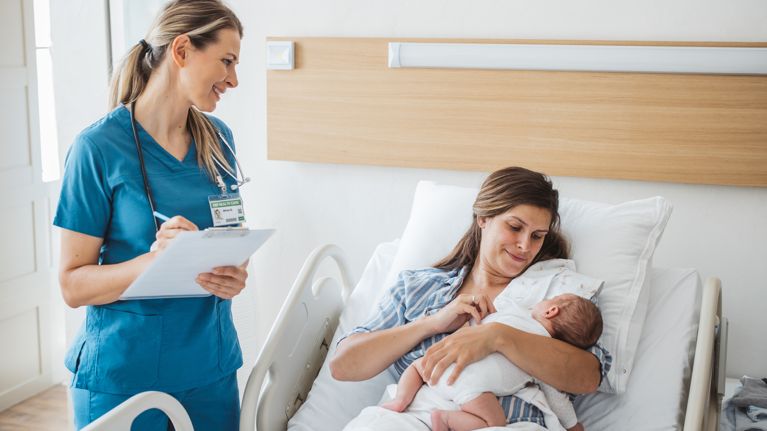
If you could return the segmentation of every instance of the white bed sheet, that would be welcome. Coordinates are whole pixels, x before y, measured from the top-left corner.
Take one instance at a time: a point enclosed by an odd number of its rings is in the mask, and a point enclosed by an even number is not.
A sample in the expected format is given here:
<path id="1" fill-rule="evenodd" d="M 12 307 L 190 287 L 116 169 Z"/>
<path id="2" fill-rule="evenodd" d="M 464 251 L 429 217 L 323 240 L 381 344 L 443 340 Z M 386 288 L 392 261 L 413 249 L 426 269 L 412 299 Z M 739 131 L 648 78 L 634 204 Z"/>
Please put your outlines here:
<path id="1" fill-rule="evenodd" d="M 597 393 L 579 399 L 576 403 L 577 414 L 588 431 L 624 429 L 639 430 L 664 430 L 680 428 L 684 418 L 684 408 L 697 328 L 702 286 L 697 271 L 689 269 L 668 269 L 652 268 L 647 319 L 640 341 L 637 355 L 626 393 L 620 395 Z M 337 339 L 363 321 L 384 288 L 383 283 L 397 249 L 397 241 L 380 244 L 369 262 L 342 315 L 328 355 L 306 401 L 289 422 L 288 429 L 292 431 L 338 431 L 365 407 L 378 402 L 388 384 L 395 383 L 395 377 L 387 371 L 365 382 L 337 382 L 330 375 L 328 361 L 334 353 Z"/>

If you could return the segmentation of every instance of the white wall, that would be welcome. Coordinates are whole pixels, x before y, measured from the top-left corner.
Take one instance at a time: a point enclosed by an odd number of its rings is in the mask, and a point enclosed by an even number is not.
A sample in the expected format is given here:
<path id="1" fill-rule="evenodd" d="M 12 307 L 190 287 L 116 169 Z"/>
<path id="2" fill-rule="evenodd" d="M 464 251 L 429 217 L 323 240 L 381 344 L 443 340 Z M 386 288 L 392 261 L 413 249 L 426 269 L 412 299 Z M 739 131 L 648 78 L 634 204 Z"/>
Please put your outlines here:
<path id="1" fill-rule="evenodd" d="M 349 253 L 354 275 L 358 276 L 377 243 L 399 237 L 406 221 L 414 187 L 420 178 L 461 185 L 479 185 L 484 173 L 296 163 L 266 160 L 264 40 L 266 36 L 341 36 L 594 39 L 633 40 L 767 41 L 767 4 L 763 0 L 613 1 L 602 0 L 525 2 L 504 0 L 453 1 L 437 0 L 402 1 L 338 0 L 228 0 L 246 26 L 239 69 L 240 88 L 226 94 L 216 113 L 231 125 L 246 172 L 254 181 L 243 189 L 250 226 L 276 227 L 278 232 L 253 259 L 249 289 L 235 301 L 235 314 L 247 363 L 252 363 L 303 260 L 314 247 L 329 242 L 339 244 Z M 666 196 L 676 208 L 654 260 L 657 266 L 697 267 L 704 276 L 719 275 L 725 287 L 725 312 L 731 321 L 728 375 L 767 375 L 767 348 L 759 334 L 767 324 L 763 307 L 767 302 L 767 289 L 763 289 L 767 274 L 767 189 L 703 186 L 564 178 L 554 179 L 564 196 L 613 202 L 658 195 Z M 59 35 L 69 43 L 82 40 L 69 49 L 65 61 L 78 63 L 78 68 L 57 67 L 57 99 L 61 143 L 70 143 L 76 132 L 104 113 L 106 56 L 101 55 L 103 31 L 97 24 L 98 10 L 93 1 L 77 0 L 54 6 L 54 47 Z"/>

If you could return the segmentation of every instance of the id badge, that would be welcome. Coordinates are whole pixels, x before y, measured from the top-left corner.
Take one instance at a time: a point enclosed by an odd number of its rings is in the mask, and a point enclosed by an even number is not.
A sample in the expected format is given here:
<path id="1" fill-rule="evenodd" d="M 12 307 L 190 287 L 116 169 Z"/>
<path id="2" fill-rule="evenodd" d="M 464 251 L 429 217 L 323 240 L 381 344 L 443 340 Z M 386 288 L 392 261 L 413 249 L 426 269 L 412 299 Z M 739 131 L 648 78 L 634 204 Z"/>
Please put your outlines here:
<path id="1" fill-rule="evenodd" d="M 210 209 L 214 227 L 226 226 L 243 223 L 245 222 L 242 200 L 239 194 L 228 194 L 224 195 L 212 195 L 208 197 Z"/>

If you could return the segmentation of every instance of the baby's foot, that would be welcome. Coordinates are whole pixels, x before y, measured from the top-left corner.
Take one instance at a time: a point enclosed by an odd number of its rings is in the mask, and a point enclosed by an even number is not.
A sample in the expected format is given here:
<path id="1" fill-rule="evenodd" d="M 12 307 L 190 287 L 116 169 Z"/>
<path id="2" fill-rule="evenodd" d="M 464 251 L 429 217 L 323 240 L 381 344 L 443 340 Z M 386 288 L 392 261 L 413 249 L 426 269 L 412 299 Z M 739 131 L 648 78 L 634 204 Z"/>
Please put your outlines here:
<path id="1" fill-rule="evenodd" d="M 432 431 L 449 431 L 446 412 L 441 410 L 433 410 L 431 414 L 431 427 Z"/>
<path id="2" fill-rule="evenodd" d="M 381 404 L 381 407 L 397 412 L 402 412 L 406 409 L 408 405 L 404 400 L 396 398 L 392 400 Z"/>

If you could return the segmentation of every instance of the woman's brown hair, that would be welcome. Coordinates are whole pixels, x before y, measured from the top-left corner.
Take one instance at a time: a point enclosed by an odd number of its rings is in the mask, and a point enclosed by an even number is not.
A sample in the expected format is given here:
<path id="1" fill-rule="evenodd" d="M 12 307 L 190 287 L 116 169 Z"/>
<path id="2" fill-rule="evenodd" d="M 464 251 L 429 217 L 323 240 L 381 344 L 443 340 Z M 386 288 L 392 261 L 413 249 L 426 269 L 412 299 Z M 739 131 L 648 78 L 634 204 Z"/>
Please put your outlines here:
<path id="1" fill-rule="evenodd" d="M 441 269 L 451 270 L 467 266 L 472 267 L 480 253 L 481 231 L 477 221 L 477 217 L 492 217 L 502 214 L 519 205 L 530 205 L 548 210 L 551 215 L 551 221 L 541 249 L 531 264 L 548 259 L 569 257 L 569 244 L 559 231 L 558 192 L 546 175 L 520 167 L 507 167 L 490 174 L 484 182 L 473 205 L 473 219 L 470 227 L 448 256 L 439 261 L 434 266 Z"/>

